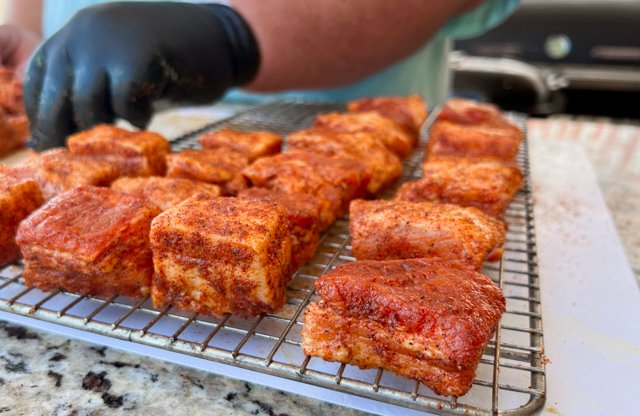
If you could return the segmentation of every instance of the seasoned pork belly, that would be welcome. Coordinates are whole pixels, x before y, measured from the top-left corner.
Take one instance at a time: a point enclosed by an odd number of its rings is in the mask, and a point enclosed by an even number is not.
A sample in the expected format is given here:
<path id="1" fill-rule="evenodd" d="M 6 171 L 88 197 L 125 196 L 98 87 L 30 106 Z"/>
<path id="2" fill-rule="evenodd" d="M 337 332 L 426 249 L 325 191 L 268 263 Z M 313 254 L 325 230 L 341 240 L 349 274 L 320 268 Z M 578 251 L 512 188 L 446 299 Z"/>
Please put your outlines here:
<path id="1" fill-rule="evenodd" d="M 355 160 L 334 159 L 310 153 L 293 151 L 259 159 L 242 172 L 254 186 L 292 193 L 296 192 L 315 196 L 324 202 L 320 216 L 324 229 L 334 222 L 337 217 L 348 211 L 348 205 L 351 200 L 365 195 L 370 178 L 365 165 Z"/>
<path id="2" fill-rule="evenodd" d="M 427 118 L 428 109 L 426 104 L 420 96 L 416 95 L 406 97 L 386 97 L 364 98 L 350 102 L 346 105 L 350 112 L 356 112 L 373 111 L 392 120 L 405 129 L 412 137 L 415 145 L 419 138 L 419 132 L 420 128 Z"/>
<path id="3" fill-rule="evenodd" d="M 37 154 L 33 154 L 26 160 L 20 164 L 10 168 L 13 173 L 21 177 L 34 179 L 38 184 L 43 196 L 46 200 L 81 185 L 107 186 L 118 177 L 118 169 L 106 161 L 89 157 L 73 155 L 65 149 L 57 148 Z"/>
<path id="4" fill-rule="evenodd" d="M 453 98 L 446 101 L 442 107 L 438 116 L 437 120 L 442 121 L 448 121 L 460 124 L 483 124 L 504 123 L 506 120 L 498 107 L 492 104 L 478 102 L 471 100 L 459 98 Z"/>
<path id="5" fill-rule="evenodd" d="M 121 177 L 111 184 L 111 188 L 117 191 L 145 198 L 164 211 L 176 205 L 186 199 L 196 194 L 203 193 L 215 197 L 220 195 L 220 189 L 217 185 L 209 184 L 204 182 L 181 178 L 170 178 L 164 177 L 153 176 L 149 177 Z"/>
<path id="6" fill-rule="evenodd" d="M 519 168 L 514 165 L 491 161 L 477 163 L 462 159 L 460 160 L 446 160 L 424 163 L 423 168 L 422 178 L 414 181 L 404 183 L 395 194 L 394 199 L 416 202 L 448 203 L 468 207 L 476 207 L 486 214 L 500 219 L 518 190 L 522 185 L 523 177 Z"/>
<path id="7" fill-rule="evenodd" d="M 302 346 L 305 354 L 333 361 L 356 365 L 362 368 L 382 368 L 412 379 L 419 380 L 439 394 L 457 396 L 465 394 L 471 386 L 476 369 L 489 339 L 493 336 L 505 307 L 505 298 L 499 288 L 483 275 L 461 265 L 436 259 L 414 259 L 385 261 L 359 261 L 342 264 L 317 280 L 316 285 L 322 302 L 310 304 L 306 311 L 302 337 Z"/>
<path id="8" fill-rule="evenodd" d="M 337 159 L 354 159 L 366 165 L 371 180 L 368 185 L 368 191 L 372 194 L 377 194 L 392 185 L 402 175 L 402 165 L 399 158 L 382 144 L 374 134 L 368 132 L 340 133 L 326 129 L 312 128 L 293 133 L 287 137 L 287 142 L 290 149 L 304 151 Z"/>
<path id="9" fill-rule="evenodd" d="M 40 206 L 44 202 L 38 185 L 35 181 L 30 179 L 17 177 L 6 171 L 0 165 L 0 267 L 12 262 L 20 257 L 20 251 L 15 241 L 16 233 L 20 222 Z"/>
<path id="10" fill-rule="evenodd" d="M 353 253 L 356 258 L 378 260 L 418 258 L 426 257 L 460 261 L 478 270 L 492 252 L 501 248 L 505 238 L 505 226 L 503 222 L 488 216 L 475 208 L 446 204 L 434 204 L 427 202 L 388 201 L 380 200 L 374 201 L 354 200 L 350 207 L 350 225 Z"/>
<path id="11" fill-rule="evenodd" d="M 193 179 L 219 185 L 221 188 L 223 195 L 235 195 L 241 190 L 247 187 L 246 182 L 240 173 L 249 163 L 248 158 L 243 154 L 233 151 L 221 149 L 206 149 L 200 150 L 189 149 L 176 153 L 167 155 L 167 163 L 168 167 L 167 172 L 168 177 Z"/>
<path id="12" fill-rule="evenodd" d="M 107 188 L 81 186 L 59 196 L 50 201 L 21 223 L 16 240 L 23 253 L 25 264 L 23 275 L 27 284 L 44 290 L 63 289 L 70 292 L 85 294 L 106 298 L 116 294 L 132 297 L 139 297 L 149 293 L 153 269 L 149 238 L 151 220 L 160 213 L 159 209 L 144 199 L 120 193 Z"/>
<path id="13" fill-rule="evenodd" d="M 315 122 L 315 126 L 345 133 L 368 132 L 375 134 L 382 143 L 390 150 L 400 157 L 405 157 L 410 154 L 414 146 L 414 138 L 399 125 L 392 120 L 373 111 L 368 112 L 346 113 L 330 113 L 318 115 Z"/>
<path id="14" fill-rule="evenodd" d="M 212 197 L 204 195 L 197 195 L 155 217 L 150 234 L 155 271 L 152 289 L 153 306 L 161 307 L 169 303 L 184 310 L 213 315 L 232 313 L 243 315 L 255 315 L 265 312 L 274 312 L 281 308 L 285 300 L 285 289 L 290 276 L 291 243 L 286 211 L 279 203 L 258 200 L 254 198 Z"/>
<path id="15" fill-rule="evenodd" d="M 202 147 L 208 149 L 231 150 L 243 154 L 248 158 L 250 162 L 262 157 L 279 153 L 282 145 L 282 135 L 264 131 L 240 131 L 225 129 L 216 131 L 203 134 L 200 139 Z"/>
<path id="16" fill-rule="evenodd" d="M 430 161 L 440 156 L 461 157 L 465 158 L 490 159 L 507 162 L 512 162 L 518 153 L 523 136 L 522 132 L 514 125 L 472 125 L 458 124 L 447 121 L 439 121 L 430 128 L 430 136 L 427 146 L 426 160 Z"/>
<path id="17" fill-rule="evenodd" d="M 165 158 L 169 151 L 169 142 L 159 134 L 147 131 L 130 131 L 112 125 L 102 124 L 85 131 L 74 134 L 67 139 L 67 145 L 72 154 L 92 157 L 106 161 L 118 168 L 121 176 L 140 176 L 163 175 L 166 169 Z"/>
<path id="18" fill-rule="evenodd" d="M 292 252 L 291 261 L 292 271 L 296 270 L 313 256 L 318 246 L 320 238 L 320 230 L 322 226 L 320 219 L 320 215 L 322 208 L 322 201 L 315 197 L 307 194 L 276 191 L 264 188 L 250 188 L 239 193 L 239 197 L 254 198 L 265 201 L 274 201 L 281 204 L 285 209 L 289 225 L 289 230 L 292 242 Z"/>

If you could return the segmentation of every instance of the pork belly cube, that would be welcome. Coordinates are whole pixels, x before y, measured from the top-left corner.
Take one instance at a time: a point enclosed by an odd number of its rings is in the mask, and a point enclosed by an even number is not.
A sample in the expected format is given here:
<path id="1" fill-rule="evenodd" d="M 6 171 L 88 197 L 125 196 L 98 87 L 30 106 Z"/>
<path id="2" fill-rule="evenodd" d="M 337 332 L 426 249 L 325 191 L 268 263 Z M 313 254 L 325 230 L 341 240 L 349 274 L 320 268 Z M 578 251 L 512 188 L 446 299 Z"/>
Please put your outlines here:
<path id="1" fill-rule="evenodd" d="M 334 159 L 319 155 L 297 151 L 293 151 L 259 159 L 242 172 L 254 186 L 292 193 L 296 192 L 314 196 L 322 200 L 323 204 L 320 216 L 323 230 L 334 222 L 336 218 L 347 211 L 349 202 L 353 199 L 365 195 L 370 178 L 365 165 L 355 160 Z"/>
<path id="2" fill-rule="evenodd" d="M 355 200 L 350 205 L 350 227 L 353 253 L 356 258 L 366 260 L 377 260 L 423 258 L 440 258 L 450 260 L 458 260 L 478 270 L 492 252 L 501 248 L 504 242 L 506 230 L 503 222 L 488 216 L 475 208 L 446 204 L 434 204 L 427 202 L 410 202 L 397 200 L 387 201 L 380 200 L 374 201 Z"/>
<path id="3" fill-rule="evenodd" d="M 247 187 L 246 181 L 240 172 L 249 164 L 248 158 L 244 155 L 238 152 L 220 149 L 206 149 L 202 150 L 189 149 L 176 153 L 167 155 L 167 177 L 184 178 L 196 180 L 219 185 L 223 195 L 235 195 L 241 190 Z"/>
<path id="4" fill-rule="evenodd" d="M 46 200 L 81 185 L 107 186 L 118 177 L 119 170 L 106 161 L 83 156 L 72 155 L 67 149 L 56 148 L 38 154 L 34 154 L 20 164 L 11 168 L 15 175 L 22 177 L 34 179 L 39 185 L 43 196 Z"/>
<path id="5" fill-rule="evenodd" d="M 322 358 L 326 360 L 352 364 L 364 368 L 383 368 L 411 379 L 419 380 L 439 394 L 457 396 L 465 394 L 471 386 L 475 372 L 487 343 L 494 333 L 505 310 L 505 299 L 500 289 L 485 276 L 458 264 L 436 259 L 348 262 L 340 265 L 315 281 L 322 302 L 312 304 L 307 308 L 302 333 L 302 346 L 305 354 Z"/>
<path id="6" fill-rule="evenodd" d="M 470 125 L 458 124 L 446 121 L 439 121 L 431 127 L 429 140 L 427 144 L 427 161 L 431 161 L 440 156 L 445 156 L 478 159 L 491 159 L 506 162 L 513 162 L 518 153 L 523 136 L 521 131 L 514 125 Z"/>
<path id="7" fill-rule="evenodd" d="M 28 215 L 39 207 L 44 202 L 38 185 L 34 180 L 17 177 L 4 170 L 0 170 L 0 267 L 1 267 L 14 261 L 20 257 L 20 251 L 15 241 L 16 233 L 20 222 L 25 219 Z"/>
<path id="8" fill-rule="evenodd" d="M 404 183 L 395 194 L 394 199 L 415 202 L 449 203 L 461 206 L 478 208 L 486 214 L 498 218 L 502 218 L 506 209 L 522 185 L 523 177 L 519 168 L 514 165 L 491 161 L 476 163 L 472 161 L 462 159 L 460 160 L 443 160 L 424 164 L 422 177 L 416 181 Z"/>
<path id="9" fill-rule="evenodd" d="M 15 71 L 13 68 L 5 67 L 0 67 L 0 112 L 10 115 L 24 114 L 23 93 L 23 85 L 16 77 Z"/>
<path id="10" fill-rule="evenodd" d="M 11 124 L 16 122 L 15 116 L 8 116 L 0 113 L 0 157 L 10 153 L 24 144 L 25 139 L 23 130 L 18 126 Z M 14 121 L 12 121 L 7 117 L 12 117 Z M 22 119 L 26 120 L 26 117 L 22 116 Z"/>
<path id="11" fill-rule="evenodd" d="M 279 153 L 282 145 L 282 135 L 264 131 L 252 131 L 248 132 L 225 129 L 204 134 L 200 137 L 200 141 L 203 148 L 210 149 L 217 149 L 222 151 L 229 150 L 243 154 L 252 162 L 258 158 Z"/>
<path id="12" fill-rule="evenodd" d="M 62 289 L 71 292 L 106 298 L 116 295 L 140 297 L 149 293 L 153 271 L 151 251 L 149 244 L 149 233 L 151 221 L 161 211 L 145 199 L 123 194 L 110 189 L 90 186 L 80 186 L 53 199 L 26 219 L 19 227 L 17 241 L 25 260 L 23 275 L 27 285 L 34 286 L 42 290 Z"/>
<path id="13" fill-rule="evenodd" d="M 274 312 L 281 308 L 285 300 L 286 285 L 290 278 L 291 241 L 285 209 L 278 203 L 250 198 L 215 198 L 205 195 L 197 195 L 158 216 L 153 222 L 150 235 L 155 269 L 152 291 L 153 306 L 160 307 L 169 304 L 184 310 L 213 315 L 232 313 L 243 315 L 255 315 L 265 312 Z"/>
<path id="14" fill-rule="evenodd" d="M 311 195 L 296 193 L 290 193 L 272 190 L 264 188 L 250 188 L 239 193 L 239 197 L 254 198 L 264 201 L 274 201 L 281 204 L 285 209 L 287 216 L 292 244 L 292 250 L 291 263 L 292 271 L 296 270 L 313 256 L 319 244 L 321 224 L 320 221 L 320 215 L 322 207 L 322 201 Z"/>
<path id="15" fill-rule="evenodd" d="M 337 159 L 354 159 L 362 162 L 366 167 L 371 179 L 368 185 L 369 194 L 377 194 L 389 187 L 401 176 L 403 168 L 400 159 L 380 142 L 374 134 L 368 132 L 346 133 L 340 133 L 325 129 L 313 128 L 294 132 L 286 138 L 289 149 L 304 151 Z"/>
<path id="16" fill-rule="evenodd" d="M 497 106 L 487 103 L 482 103 L 468 99 L 456 98 L 452 98 L 445 102 L 437 118 L 438 121 L 448 121 L 461 124 L 485 124 L 505 122 L 506 120 Z"/>
<path id="17" fill-rule="evenodd" d="M 178 204 L 184 200 L 196 194 L 203 193 L 215 197 L 220 196 L 220 189 L 217 185 L 209 184 L 204 182 L 181 178 L 170 178 L 164 177 L 153 176 L 149 177 L 121 177 L 111 184 L 111 189 L 124 193 L 146 198 L 152 203 L 164 211 Z"/>
<path id="18" fill-rule="evenodd" d="M 373 111 L 392 120 L 405 129 L 412 137 L 415 145 L 418 141 L 420 128 L 427 118 L 428 111 L 427 106 L 422 97 L 416 95 L 412 95 L 408 97 L 386 97 L 364 98 L 347 103 L 347 107 L 350 112 L 358 112 Z"/>
<path id="19" fill-rule="evenodd" d="M 405 157 L 410 154 L 414 146 L 414 138 L 399 125 L 392 120 L 373 111 L 368 112 L 348 113 L 333 113 L 323 114 L 316 117 L 315 126 L 325 128 L 339 132 L 349 133 L 362 132 L 360 131 L 370 132 L 376 135 L 386 147 L 400 157 Z"/>
<path id="20" fill-rule="evenodd" d="M 169 142 L 159 134 L 147 131 L 131 131 L 120 128 L 113 125 L 101 124 L 90 129 L 70 136 L 67 140 L 67 146 L 73 154 L 93 157 L 104 160 L 117 167 L 121 176 L 140 176 L 163 175 L 166 169 L 165 157 L 169 151 Z"/>

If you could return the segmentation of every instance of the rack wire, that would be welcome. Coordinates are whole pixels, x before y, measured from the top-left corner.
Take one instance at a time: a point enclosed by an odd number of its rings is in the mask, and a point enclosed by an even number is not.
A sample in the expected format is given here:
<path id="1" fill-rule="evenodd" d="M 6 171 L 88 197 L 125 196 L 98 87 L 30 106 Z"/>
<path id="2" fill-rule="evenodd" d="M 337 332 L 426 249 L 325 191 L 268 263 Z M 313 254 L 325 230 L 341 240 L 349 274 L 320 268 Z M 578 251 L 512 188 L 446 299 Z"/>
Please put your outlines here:
<path id="1" fill-rule="evenodd" d="M 347 218 L 340 218 L 323 236 L 315 256 L 297 271 L 287 289 L 287 302 L 281 311 L 247 319 L 229 315 L 218 318 L 175 310 L 170 305 L 160 310 L 153 308 L 148 297 L 137 300 L 114 296 L 106 300 L 59 291 L 45 292 L 25 286 L 21 276 L 22 264 L 17 263 L 0 270 L 0 310 L 70 327 L 202 358 L 409 408 L 441 414 L 487 415 L 491 414 L 520 415 L 532 414 L 544 405 L 546 389 L 541 308 L 528 154 L 526 140 L 517 159 L 525 174 L 525 183 L 508 209 L 505 218 L 509 226 L 503 258 L 498 264 L 488 264 L 482 269 L 505 293 L 507 308 L 497 332 L 484 353 L 470 392 L 457 400 L 437 395 L 420 382 L 405 379 L 385 370 L 363 370 L 350 365 L 330 363 L 303 355 L 300 334 L 306 305 L 318 299 L 314 286 L 315 279 L 339 264 L 354 260 L 351 250 Z M 172 143 L 173 150 L 198 147 L 198 134 L 224 127 L 251 130 L 270 130 L 286 134 L 309 125 L 317 113 L 342 109 L 331 104 L 287 102 L 262 105 L 175 139 Z M 419 149 L 405 161 L 405 170 L 401 182 L 419 177 L 426 133 Z M 510 113 L 510 119 L 526 131 L 526 118 Z M 436 117 L 433 111 L 424 128 L 425 132 Z"/>

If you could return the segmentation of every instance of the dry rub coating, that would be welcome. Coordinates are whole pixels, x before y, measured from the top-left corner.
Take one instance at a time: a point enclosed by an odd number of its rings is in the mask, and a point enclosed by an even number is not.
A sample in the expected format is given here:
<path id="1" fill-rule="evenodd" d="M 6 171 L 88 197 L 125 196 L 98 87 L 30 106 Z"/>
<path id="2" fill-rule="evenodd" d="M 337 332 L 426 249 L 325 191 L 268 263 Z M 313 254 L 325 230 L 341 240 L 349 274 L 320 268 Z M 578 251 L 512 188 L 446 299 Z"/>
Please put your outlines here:
<path id="1" fill-rule="evenodd" d="M 221 149 L 206 149 L 200 150 L 192 149 L 188 149 L 180 152 L 167 155 L 167 177 L 192 179 L 219 185 L 223 195 L 235 195 L 241 190 L 247 187 L 246 182 L 240 172 L 249 164 L 248 158 L 243 154 L 233 151 Z"/>
<path id="2" fill-rule="evenodd" d="M 125 193 L 146 198 L 152 203 L 164 211 L 172 207 L 194 195 L 199 193 L 203 193 L 215 197 L 220 195 L 220 188 L 216 185 L 188 179 L 152 176 L 150 177 L 121 177 L 111 184 L 111 188 L 119 192 Z"/>
<path id="3" fill-rule="evenodd" d="M 333 223 L 337 217 L 347 211 L 349 203 L 353 198 L 365 196 L 370 178 L 365 165 L 355 160 L 334 159 L 314 154 L 297 151 L 292 151 L 273 156 L 259 159 L 242 172 L 254 186 L 292 193 L 296 192 L 315 196 L 323 202 L 323 206 L 320 216 L 323 229 Z"/>
<path id="4" fill-rule="evenodd" d="M 81 185 L 107 186 L 118 177 L 119 170 L 108 162 L 90 157 L 72 155 L 67 149 L 56 148 L 37 154 L 33 154 L 26 160 L 19 165 L 9 168 L 17 176 L 34 179 L 38 184 L 45 200 L 53 197 Z"/>
<path id="5" fill-rule="evenodd" d="M 279 153 L 282 145 L 282 135 L 264 131 L 253 131 L 247 132 L 228 129 L 223 129 L 217 131 L 204 134 L 200 137 L 200 141 L 203 148 L 210 149 L 218 149 L 222 151 L 229 150 L 244 154 L 248 158 L 250 162 L 262 157 Z"/>
<path id="6" fill-rule="evenodd" d="M 506 232 L 504 223 L 483 213 L 476 208 L 445 204 L 434 204 L 427 202 L 411 202 L 396 200 L 389 201 L 379 200 L 374 201 L 354 200 L 350 207 L 350 225 L 353 253 L 356 258 L 364 260 L 381 260 L 419 258 L 426 257 L 460 261 L 478 270 L 492 252 L 501 248 L 504 242 Z"/>
<path id="7" fill-rule="evenodd" d="M 427 146 L 427 161 L 431 161 L 441 156 L 457 157 L 477 159 L 491 159 L 506 162 L 513 162 L 519 150 L 523 136 L 521 131 L 515 126 L 509 124 L 499 125 L 482 124 L 478 125 L 469 125 L 453 123 L 448 121 L 439 121 L 430 128 L 430 136 Z"/>
<path id="8" fill-rule="evenodd" d="M 371 177 L 368 187 L 368 192 L 374 195 L 384 190 L 395 183 L 402 173 L 402 165 L 400 159 L 380 142 L 374 134 L 368 132 L 346 133 L 340 133 L 325 129 L 312 128 L 293 133 L 287 137 L 287 143 L 290 149 L 303 151 L 338 159 L 355 159 L 365 164 Z"/>
<path id="9" fill-rule="evenodd" d="M 460 124 L 498 124 L 507 122 L 497 106 L 486 103 L 480 103 L 472 100 L 457 98 L 453 98 L 446 101 L 442 107 L 437 119 L 440 121 L 448 121 Z"/>
<path id="10" fill-rule="evenodd" d="M 20 222 L 40 206 L 44 202 L 37 183 L 34 180 L 16 177 L 7 172 L 0 165 L 0 267 L 12 262 L 20 257 L 20 250 L 15 241 L 16 233 Z"/>
<path id="11" fill-rule="evenodd" d="M 17 236 L 17 242 L 23 253 L 25 264 L 23 275 L 27 284 L 43 290 L 63 289 L 70 292 L 85 294 L 106 298 L 116 294 L 139 298 L 149 293 L 153 269 L 149 238 L 151 220 L 160 213 L 159 209 L 144 199 L 122 194 L 107 188 L 80 186 L 53 199 L 29 217 L 20 225 Z"/>
<path id="12" fill-rule="evenodd" d="M 495 331 L 505 307 L 505 299 L 499 288 L 483 275 L 458 264 L 435 259 L 415 259 L 384 261 L 360 261 L 343 264 L 317 280 L 316 285 L 322 301 L 310 304 L 305 314 L 305 321 L 302 333 L 302 346 L 305 354 L 331 361 L 353 364 L 363 368 L 383 368 L 409 378 L 419 380 L 441 395 L 461 396 L 469 390 L 478 364 L 488 341 Z"/>
<path id="13" fill-rule="evenodd" d="M 364 98 L 347 103 L 347 107 L 350 112 L 355 112 L 374 111 L 392 120 L 405 129 L 410 134 L 414 141 L 414 146 L 418 141 L 420 128 L 426 119 L 428 111 L 427 106 L 423 99 L 417 95 L 412 95 L 408 97 L 386 97 Z"/>
<path id="14" fill-rule="evenodd" d="M 295 271 L 313 256 L 318 246 L 320 238 L 320 230 L 322 225 L 319 220 L 323 202 L 311 195 L 296 193 L 289 193 L 271 190 L 264 188 L 250 188 L 239 193 L 240 197 L 254 198 L 265 201 L 274 201 L 281 204 L 285 209 L 289 225 L 289 229 L 292 242 L 292 250 L 291 263 L 292 271 Z"/>
<path id="15" fill-rule="evenodd" d="M 422 177 L 416 181 L 404 183 L 395 194 L 394 199 L 416 202 L 448 203 L 466 207 L 471 206 L 479 209 L 488 215 L 498 218 L 502 218 L 505 211 L 518 190 L 522 185 L 523 177 L 519 168 L 514 165 L 491 161 L 475 163 L 461 158 L 460 160 L 446 160 L 424 163 Z"/>
<path id="16" fill-rule="evenodd" d="M 369 132 L 375 134 L 382 143 L 390 150 L 400 157 L 405 157 L 410 154 L 414 146 L 414 138 L 405 130 L 399 125 L 389 118 L 385 117 L 374 111 L 367 112 L 347 113 L 330 113 L 318 115 L 315 122 L 315 127 L 325 128 L 339 132 L 349 133 L 362 132 Z"/>
<path id="17" fill-rule="evenodd" d="M 166 211 L 154 219 L 150 235 L 155 271 L 152 289 L 153 306 L 160 307 L 169 303 L 181 309 L 206 314 L 217 315 L 228 313 L 251 315 L 277 311 L 284 304 L 286 286 L 290 278 L 291 243 L 286 212 L 281 205 L 271 201 L 267 202 L 251 198 L 213 198 L 206 195 L 197 195 Z"/>
<path id="18" fill-rule="evenodd" d="M 169 151 L 169 142 L 159 134 L 147 131 L 129 131 L 112 125 L 102 124 L 70 136 L 67 140 L 67 145 L 72 154 L 92 157 L 106 161 L 118 168 L 121 176 L 140 176 L 163 175 L 166 169 L 165 158 Z"/>

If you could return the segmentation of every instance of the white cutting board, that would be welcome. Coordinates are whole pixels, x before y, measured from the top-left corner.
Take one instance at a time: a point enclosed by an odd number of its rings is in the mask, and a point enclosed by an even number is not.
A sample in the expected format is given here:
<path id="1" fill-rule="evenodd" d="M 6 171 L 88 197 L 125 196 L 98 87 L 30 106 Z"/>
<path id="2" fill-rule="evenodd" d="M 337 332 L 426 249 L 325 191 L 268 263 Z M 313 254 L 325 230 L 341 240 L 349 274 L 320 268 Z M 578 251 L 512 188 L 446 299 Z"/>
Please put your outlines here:
<path id="1" fill-rule="evenodd" d="M 548 398 L 544 413 L 558 415 L 640 415 L 637 404 L 640 397 L 640 292 L 597 183 L 594 172 L 581 146 L 571 143 L 546 141 L 530 142 L 535 215 L 541 284 L 542 310 L 545 339 L 545 354 L 550 361 L 547 365 Z"/>

